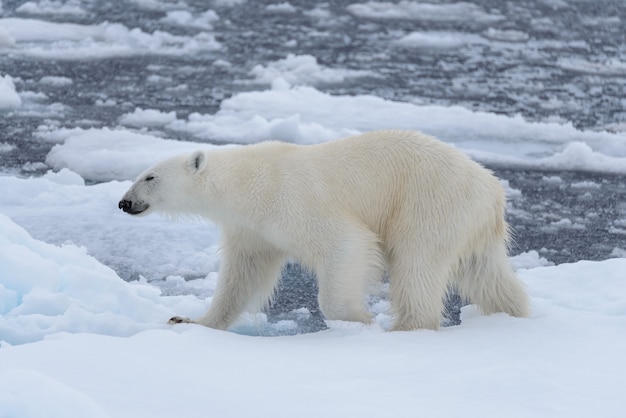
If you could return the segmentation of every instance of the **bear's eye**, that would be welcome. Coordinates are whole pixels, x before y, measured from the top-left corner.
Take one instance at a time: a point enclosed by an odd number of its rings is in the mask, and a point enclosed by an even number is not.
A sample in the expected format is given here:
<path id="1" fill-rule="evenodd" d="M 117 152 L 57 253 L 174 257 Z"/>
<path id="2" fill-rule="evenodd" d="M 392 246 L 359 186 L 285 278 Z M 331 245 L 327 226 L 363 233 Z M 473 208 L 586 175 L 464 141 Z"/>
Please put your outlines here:
<path id="1" fill-rule="evenodd" d="M 146 181 L 151 181 L 155 178 L 154 177 L 153 175 L 150 175 L 146 177 L 145 180 Z"/>

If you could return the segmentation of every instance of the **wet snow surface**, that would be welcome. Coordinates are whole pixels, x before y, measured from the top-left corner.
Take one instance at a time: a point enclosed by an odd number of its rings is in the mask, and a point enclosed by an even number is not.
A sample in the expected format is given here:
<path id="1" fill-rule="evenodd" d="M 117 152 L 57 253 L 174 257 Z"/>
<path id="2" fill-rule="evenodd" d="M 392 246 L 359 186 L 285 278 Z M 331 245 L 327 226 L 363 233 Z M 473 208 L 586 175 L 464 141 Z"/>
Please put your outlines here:
<path id="1" fill-rule="evenodd" d="M 392 415 L 459 416 L 619 416 L 626 406 L 619 390 L 624 371 L 626 209 L 626 4 L 622 0 L 446 1 L 374 1 L 132 0 L 1 0 L 0 5 L 0 357 L 0 415 L 15 417 L 77 414 L 84 416 L 207 416 L 243 416 L 274 409 L 271 405 L 288 402 L 284 411 L 309 416 Z M 325 322 L 317 308 L 315 279 L 296 264 L 287 265 L 276 300 L 267 315 L 245 316 L 231 331 L 238 334 L 283 337 L 256 340 L 185 326 L 172 329 L 162 324 L 171 315 L 199 316 L 210 303 L 219 271 L 219 231 L 210 223 L 152 217 L 134 219 L 118 211 L 116 203 L 138 173 L 161 158 L 195 149 L 276 139 L 308 145 L 381 128 L 418 129 L 447 141 L 495 171 L 509 195 L 509 220 L 515 232 L 511 261 L 530 290 L 534 316 L 528 320 L 481 316 L 452 295 L 442 324 L 459 324 L 438 333 L 382 334 L 391 322 L 384 292 L 367 300 L 375 320 L 373 326 Z M 224 378 L 233 369 L 247 372 L 243 395 L 252 401 L 241 403 L 241 382 Z M 258 350 L 267 353 L 270 369 L 256 359 Z M 210 390 L 204 391 L 199 381 L 212 376 Z M 93 352 L 95 363 L 78 353 Z M 416 407 L 415 393 L 426 394 Z M 494 387 L 477 385 L 476 376 Z M 271 392 L 261 389 L 269 378 Z M 125 398 L 133 392 L 140 403 Z"/>

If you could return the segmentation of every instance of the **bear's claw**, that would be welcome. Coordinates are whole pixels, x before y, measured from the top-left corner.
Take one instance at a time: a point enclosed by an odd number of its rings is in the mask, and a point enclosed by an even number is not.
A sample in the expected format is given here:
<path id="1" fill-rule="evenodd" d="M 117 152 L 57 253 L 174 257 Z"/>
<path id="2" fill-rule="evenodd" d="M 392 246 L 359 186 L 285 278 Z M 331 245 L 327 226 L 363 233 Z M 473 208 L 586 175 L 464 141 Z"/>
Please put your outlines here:
<path id="1" fill-rule="evenodd" d="M 187 323 L 193 323 L 194 321 L 185 317 L 175 316 L 171 318 L 170 318 L 168 322 L 168 324 L 172 325 L 176 324 Z"/>

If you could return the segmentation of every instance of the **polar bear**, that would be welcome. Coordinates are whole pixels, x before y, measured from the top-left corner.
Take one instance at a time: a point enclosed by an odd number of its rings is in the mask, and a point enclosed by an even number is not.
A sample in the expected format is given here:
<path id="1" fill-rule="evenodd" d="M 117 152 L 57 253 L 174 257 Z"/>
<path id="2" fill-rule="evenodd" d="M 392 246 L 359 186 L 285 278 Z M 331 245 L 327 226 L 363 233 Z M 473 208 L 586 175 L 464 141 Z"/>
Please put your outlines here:
<path id="1" fill-rule="evenodd" d="M 327 319 L 370 322 L 365 300 L 372 284 L 388 275 L 391 307 L 394 317 L 393 330 L 435 329 L 439 327 L 444 297 L 449 287 L 454 287 L 486 314 L 504 312 L 517 317 L 528 316 L 529 302 L 524 288 L 509 264 L 507 252 L 509 233 L 504 217 L 505 195 L 500 183 L 490 172 L 453 147 L 427 135 L 411 131 L 376 131 L 316 145 L 299 145 L 271 141 L 240 147 L 197 152 L 168 159 L 141 173 L 119 203 L 119 208 L 132 215 L 143 215 L 157 211 L 173 215 L 189 215 L 205 217 L 217 224 L 222 232 L 222 260 L 216 292 L 208 312 L 196 321 L 175 316 L 170 323 L 191 322 L 222 330 L 227 329 L 245 309 L 266 305 L 274 293 L 284 263 L 289 256 L 315 271 L 318 280 L 320 309 Z"/>

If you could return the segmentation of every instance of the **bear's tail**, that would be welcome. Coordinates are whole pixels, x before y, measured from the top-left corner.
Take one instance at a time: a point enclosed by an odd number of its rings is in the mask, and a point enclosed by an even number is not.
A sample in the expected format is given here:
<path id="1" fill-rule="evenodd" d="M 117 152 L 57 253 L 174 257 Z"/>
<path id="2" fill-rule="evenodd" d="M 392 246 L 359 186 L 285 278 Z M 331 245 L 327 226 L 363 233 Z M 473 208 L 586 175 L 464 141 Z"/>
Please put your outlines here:
<path id="1" fill-rule="evenodd" d="M 475 303 L 484 314 L 503 312 L 516 317 L 527 317 L 530 313 L 530 302 L 524 286 L 511 267 L 508 257 L 506 241 L 498 240 L 488 241 L 482 250 L 460 261 L 455 279 L 455 283 L 462 297 L 469 299 L 470 303 Z"/>

